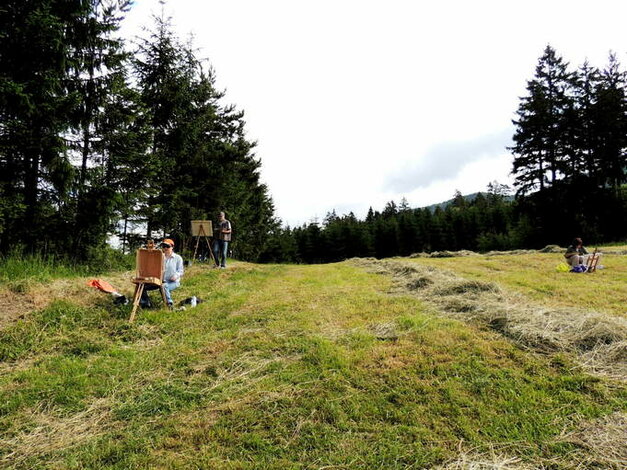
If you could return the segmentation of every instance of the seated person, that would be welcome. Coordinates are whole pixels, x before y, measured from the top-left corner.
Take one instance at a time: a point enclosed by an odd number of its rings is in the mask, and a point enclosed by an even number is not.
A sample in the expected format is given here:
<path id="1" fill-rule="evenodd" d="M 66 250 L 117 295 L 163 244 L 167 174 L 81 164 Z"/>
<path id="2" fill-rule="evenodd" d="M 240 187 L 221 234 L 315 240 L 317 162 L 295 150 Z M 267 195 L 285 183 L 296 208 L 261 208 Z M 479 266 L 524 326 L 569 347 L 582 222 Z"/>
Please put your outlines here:
<path id="1" fill-rule="evenodd" d="M 163 284 L 168 306 L 172 308 L 173 304 L 171 292 L 180 286 L 180 280 L 184 273 L 183 261 L 181 256 L 173 252 L 174 242 L 172 239 L 164 239 L 161 245 L 164 253 L 164 267 Z M 143 307 L 149 307 L 151 304 L 146 290 L 156 290 L 157 286 L 146 286 L 141 296 L 140 305 Z"/>
<path id="2" fill-rule="evenodd" d="M 586 259 L 586 255 L 588 254 L 587 250 L 583 247 L 583 243 L 581 238 L 575 238 L 572 243 L 567 249 L 565 256 L 567 263 L 572 267 L 584 264 Z"/>

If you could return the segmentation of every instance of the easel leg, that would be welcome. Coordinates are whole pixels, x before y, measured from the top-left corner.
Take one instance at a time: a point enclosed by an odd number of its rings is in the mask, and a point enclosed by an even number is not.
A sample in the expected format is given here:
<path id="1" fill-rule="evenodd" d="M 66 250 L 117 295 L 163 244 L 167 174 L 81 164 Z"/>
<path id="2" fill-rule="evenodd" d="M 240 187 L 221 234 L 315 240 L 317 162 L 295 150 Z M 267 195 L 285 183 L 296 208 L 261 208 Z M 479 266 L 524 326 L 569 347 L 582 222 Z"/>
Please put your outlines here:
<path id="1" fill-rule="evenodd" d="M 599 256 L 600 255 L 596 254 L 592 256 L 592 258 L 588 272 L 592 272 L 596 271 L 596 268 L 599 260 Z"/>
<path id="2" fill-rule="evenodd" d="M 215 257 L 213 250 L 208 237 L 205 237 L 205 238 L 208 248 L 210 255 L 211 260 L 215 263 L 213 264 L 218 264 L 218 262 Z"/>
<path id="3" fill-rule="evenodd" d="M 134 296 L 133 301 L 133 306 L 130 317 L 129 322 L 133 322 L 134 321 L 136 312 L 140 302 L 141 296 L 143 292 L 144 288 L 144 284 L 143 283 L 140 283 L 136 284 Z"/>
<path id="4" fill-rule="evenodd" d="M 196 257 L 199 244 L 200 241 L 200 237 L 197 237 L 197 241 L 195 247 L 194 253 L 192 259 L 194 262 L 196 259 Z"/>

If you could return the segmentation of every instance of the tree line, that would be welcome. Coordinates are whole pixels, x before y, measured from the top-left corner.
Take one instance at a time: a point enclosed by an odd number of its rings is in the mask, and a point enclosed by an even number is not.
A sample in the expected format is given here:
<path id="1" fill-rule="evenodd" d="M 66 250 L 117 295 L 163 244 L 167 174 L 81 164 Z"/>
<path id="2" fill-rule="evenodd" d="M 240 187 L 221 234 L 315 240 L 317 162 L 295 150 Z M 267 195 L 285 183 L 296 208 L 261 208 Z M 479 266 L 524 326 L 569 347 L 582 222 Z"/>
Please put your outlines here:
<path id="1" fill-rule="evenodd" d="M 273 262 L 286 261 L 308 263 L 332 262 L 354 257 L 376 257 L 407 256 L 414 253 L 466 249 L 471 250 L 510 249 L 514 244 L 511 235 L 512 206 L 509 202 L 508 187 L 496 183 L 490 183 L 487 193 L 477 193 L 471 200 L 457 192 L 452 200 L 444 207 L 411 209 L 404 198 L 399 205 L 390 200 L 382 211 L 374 211 L 371 207 L 364 221 L 357 219 L 353 213 L 339 217 L 334 211 L 326 215 L 322 224 L 314 222 L 293 228 L 277 229 L 262 256 L 262 261 Z"/>
<path id="2" fill-rule="evenodd" d="M 200 58 L 191 41 L 183 41 L 174 34 L 168 18 L 157 16 L 145 36 L 130 47 L 119 36 L 120 26 L 131 5 L 130 0 L 7 0 L 0 7 L 0 250 L 4 253 L 15 250 L 71 256 L 85 260 L 97 259 L 113 232 L 127 251 L 145 238 L 167 236 L 177 239 L 179 247 L 186 243 L 190 220 L 212 218 L 221 209 L 236 222 L 234 235 L 237 258 L 256 261 L 277 262 L 329 262 L 357 256 L 405 256 L 416 252 L 466 249 L 477 251 L 541 246 L 551 243 L 565 244 L 574 236 L 582 236 L 590 243 L 623 239 L 627 234 L 626 170 L 627 126 L 625 94 L 626 74 L 612 53 L 606 66 L 600 70 L 586 63 L 574 71 L 550 46 L 546 48 L 516 112 L 512 150 L 515 191 L 495 182 L 471 199 L 456 193 L 447 206 L 434 208 L 410 208 L 406 201 L 388 203 L 381 212 L 370 209 L 365 219 L 330 212 L 323 222 L 281 228 L 266 186 L 259 181 L 260 161 L 254 155 L 255 144 L 246 137 L 243 111 L 224 103 L 224 92 L 216 88 L 214 71 Z"/>
<path id="3" fill-rule="evenodd" d="M 330 262 L 356 256 L 404 256 L 423 251 L 462 250 L 484 251 L 523 248 L 540 248 L 549 244 L 567 245 L 574 236 L 582 236 L 589 244 L 620 240 L 627 236 L 627 132 L 626 74 L 614 54 L 610 53 L 607 66 L 601 69 L 592 66 L 587 62 L 574 71 L 551 46 L 547 46 L 539 60 L 533 78 L 527 82 L 527 94 L 521 98 L 514 123 L 512 154 L 515 197 L 509 197 L 511 189 L 495 182 L 471 201 L 457 193 L 445 207 L 412 209 L 403 201 L 399 206 L 390 201 L 382 212 L 370 210 L 364 221 L 351 214 L 339 217 L 332 211 L 321 224 L 315 222 L 294 228 L 277 229 L 271 246 L 262 256 L 269 261 Z"/>
<path id="4" fill-rule="evenodd" d="M 224 93 L 216 88 L 214 71 L 200 58 L 191 41 L 183 41 L 174 34 L 168 17 L 156 17 L 145 36 L 129 47 L 118 34 L 122 22 L 131 7 L 131 0 L 6 0 L 0 7 L 0 251 L 22 250 L 50 254 L 68 254 L 79 259 L 96 259 L 112 233 L 119 237 L 124 248 L 135 247 L 141 238 L 169 236 L 185 244 L 191 219 L 213 219 L 221 209 L 238 222 L 235 234 L 241 258 L 256 259 L 262 250 L 267 231 L 277 223 L 268 189 L 259 180 L 260 161 L 254 155 L 255 143 L 246 138 L 243 112 L 224 102 Z"/>

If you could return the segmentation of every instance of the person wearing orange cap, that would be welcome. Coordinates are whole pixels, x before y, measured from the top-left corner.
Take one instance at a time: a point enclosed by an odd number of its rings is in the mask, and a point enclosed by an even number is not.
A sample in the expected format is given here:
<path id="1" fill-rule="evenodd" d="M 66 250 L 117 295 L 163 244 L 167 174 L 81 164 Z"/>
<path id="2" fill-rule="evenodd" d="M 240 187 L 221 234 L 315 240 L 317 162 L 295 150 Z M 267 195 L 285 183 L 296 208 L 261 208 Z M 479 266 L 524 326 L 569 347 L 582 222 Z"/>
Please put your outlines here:
<path id="1" fill-rule="evenodd" d="M 168 307 L 172 307 L 173 303 L 171 295 L 171 292 L 180 286 L 180 280 L 184 273 L 184 267 L 182 257 L 174 252 L 174 241 L 166 237 L 161 244 L 164 254 L 164 268 L 163 283 Z M 150 306 L 150 301 L 145 289 L 142 294 L 141 303 L 142 306 Z"/>

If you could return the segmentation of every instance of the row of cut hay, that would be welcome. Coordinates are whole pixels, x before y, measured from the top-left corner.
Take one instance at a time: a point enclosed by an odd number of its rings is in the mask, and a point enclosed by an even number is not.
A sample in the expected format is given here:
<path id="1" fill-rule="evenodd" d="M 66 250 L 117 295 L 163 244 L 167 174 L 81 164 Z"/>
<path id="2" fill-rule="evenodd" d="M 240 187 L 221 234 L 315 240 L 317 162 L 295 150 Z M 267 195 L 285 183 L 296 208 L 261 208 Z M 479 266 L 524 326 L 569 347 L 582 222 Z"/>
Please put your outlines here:
<path id="1" fill-rule="evenodd" d="M 523 295 L 504 291 L 494 283 L 463 279 L 449 271 L 396 260 L 379 260 L 369 258 L 351 260 L 371 272 L 392 276 L 394 280 L 392 293 L 414 294 L 448 316 L 467 321 L 487 325 L 512 339 L 520 345 L 544 352 L 566 351 L 575 355 L 582 367 L 593 373 L 622 381 L 627 378 L 627 323 L 625 319 L 582 310 L 552 309 L 530 304 Z M 627 414 L 615 413 L 579 426 L 576 431 L 562 434 L 557 441 L 576 444 L 582 451 L 572 460 L 580 463 L 572 469 L 604 468 L 617 470 L 627 468 Z M 463 449 L 461 443 L 458 457 L 437 468 L 441 470 L 518 470 L 552 468 L 551 462 L 547 462 L 548 467 L 531 465 L 512 455 L 505 449 Z"/>
<path id="2" fill-rule="evenodd" d="M 514 340 L 519 345 L 543 352 L 567 352 L 574 353 L 581 365 L 595 374 L 607 376 L 623 381 L 627 379 L 627 320 L 595 312 L 562 308 L 547 308 L 530 302 L 521 294 L 505 291 L 493 283 L 464 279 L 449 271 L 398 260 L 377 260 L 369 258 L 352 260 L 354 263 L 376 273 L 390 275 L 394 278 L 393 292 L 410 293 L 434 305 L 441 312 L 462 320 L 484 324 Z"/>
<path id="3" fill-rule="evenodd" d="M 423 252 L 411 254 L 408 258 L 442 258 L 455 257 L 478 256 L 520 255 L 525 255 L 541 253 L 565 253 L 567 249 L 556 245 L 548 245 L 543 248 L 538 250 L 523 249 L 504 251 L 497 251 L 495 250 L 484 253 L 479 253 L 469 250 L 449 251 L 445 250 L 441 251 L 436 251 L 429 253 Z M 627 250 L 608 247 L 598 251 L 600 251 L 605 254 L 620 255 L 627 255 Z"/>
<path id="4" fill-rule="evenodd" d="M 105 434 L 113 429 L 114 425 L 111 417 L 112 402 L 107 397 L 96 400 L 83 411 L 69 416 L 54 416 L 44 409 L 34 409 L 27 415 L 22 418 L 30 424 L 28 432 L 22 432 L 0 442 L 0 468 L 23 468 L 24 463 L 30 459 L 34 459 L 42 455 L 57 452 L 83 444 Z"/>
<path id="5" fill-rule="evenodd" d="M 627 414 L 619 412 L 584 423 L 575 431 L 562 434 L 559 438 L 559 442 L 571 443 L 586 451 L 577 456 L 581 469 L 595 468 L 622 469 L 627 468 Z"/>
<path id="6" fill-rule="evenodd" d="M 511 457 L 505 454 L 492 450 L 486 453 L 460 451 L 458 458 L 443 465 L 436 467 L 436 470 L 538 470 L 546 467 L 540 467 L 524 463 L 521 459 L 515 457 Z"/>
<path id="7" fill-rule="evenodd" d="M 562 433 L 555 442 L 574 444 L 578 449 L 571 457 L 571 462 L 578 462 L 573 466 L 567 467 L 579 470 L 597 468 L 621 470 L 627 468 L 627 414 L 619 412 L 580 424 L 577 430 Z M 491 448 L 487 450 L 479 449 L 464 450 L 461 442 L 457 458 L 437 467 L 437 470 L 518 470 L 545 469 L 557 467 L 563 468 L 564 462 L 546 462 L 547 466 L 535 464 L 531 465 L 516 457 L 509 455 L 506 446 L 500 449 Z"/>

